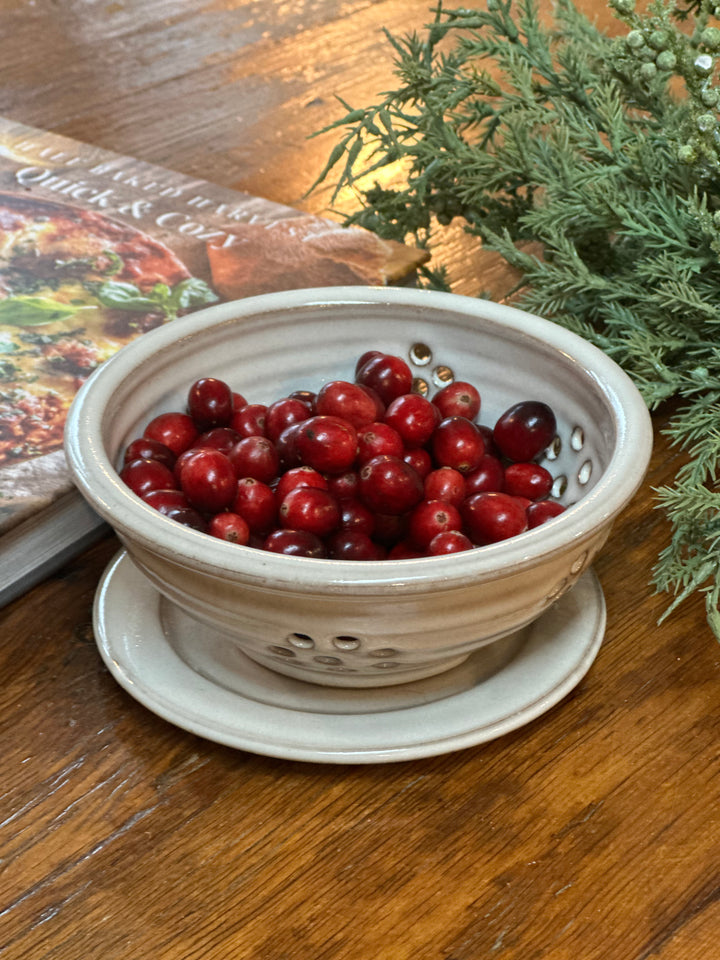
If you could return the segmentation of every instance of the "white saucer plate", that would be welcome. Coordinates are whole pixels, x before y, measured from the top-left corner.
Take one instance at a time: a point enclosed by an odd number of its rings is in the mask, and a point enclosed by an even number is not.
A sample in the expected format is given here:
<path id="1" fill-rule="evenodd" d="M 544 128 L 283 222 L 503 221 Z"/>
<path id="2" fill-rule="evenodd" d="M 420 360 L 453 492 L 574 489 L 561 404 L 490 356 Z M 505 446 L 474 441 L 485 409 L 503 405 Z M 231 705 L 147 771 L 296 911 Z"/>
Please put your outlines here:
<path id="1" fill-rule="evenodd" d="M 519 635 L 513 657 L 488 675 L 488 652 L 480 651 L 458 667 L 436 677 L 393 687 L 355 690 L 319 686 L 277 674 L 245 657 L 228 639 L 197 623 L 163 599 L 123 550 L 107 567 L 95 596 L 94 633 L 103 660 L 118 683 L 149 710 L 186 731 L 227 746 L 277 758 L 324 763 L 364 764 L 403 761 L 447 753 L 487 742 L 531 722 L 561 701 L 581 681 L 596 657 L 604 636 L 606 613 L 603 592 L 592 569 L 585 572 L 576 585 Z"/>

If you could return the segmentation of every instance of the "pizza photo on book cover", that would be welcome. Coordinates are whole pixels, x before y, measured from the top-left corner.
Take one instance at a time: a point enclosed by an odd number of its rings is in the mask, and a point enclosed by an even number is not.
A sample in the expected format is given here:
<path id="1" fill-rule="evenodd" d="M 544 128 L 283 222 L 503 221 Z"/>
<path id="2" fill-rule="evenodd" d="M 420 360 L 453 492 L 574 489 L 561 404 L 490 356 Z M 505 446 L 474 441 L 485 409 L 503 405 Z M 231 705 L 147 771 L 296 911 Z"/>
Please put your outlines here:
<path id="1" fill-rule="evenodd" d="M 179 316 L 220 301 L 291 288 L 353 284 L 387 284 L 403 279 L 427 258 L 423 252 L 382 240 L 373 234 L 185 176 L 0 118 L 0 535 L 72 489 L 62 449 L 65 418 L 76 391 L 97 366 L 131 340 Z"/>

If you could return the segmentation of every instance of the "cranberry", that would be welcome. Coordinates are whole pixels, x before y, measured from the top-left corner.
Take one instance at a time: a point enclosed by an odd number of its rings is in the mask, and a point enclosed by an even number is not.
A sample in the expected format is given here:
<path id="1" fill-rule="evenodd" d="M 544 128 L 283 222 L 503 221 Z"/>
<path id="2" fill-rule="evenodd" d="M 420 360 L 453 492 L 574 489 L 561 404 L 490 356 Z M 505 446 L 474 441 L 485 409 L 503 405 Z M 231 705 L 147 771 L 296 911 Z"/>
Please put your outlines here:
<path id="1" fill-rule="evenodd" d="M 301 423 L 295 439 L 296 448 L 302 462 L 324 473 L 337 474 L 344 473 L 353 466 L 357 453 L 357 434 L 352 425 L 337 417 L 316 415 Z"/>
<path id="2" fill-rule="evenodd" d="M 493 439 L 504 457 L 512 461 L 520 462 L 534 460 L 552 441 L 556 432 L 556 418 L 551 408 L 545 403 L 538 401 L 521 401 L 506 410 L 497 421 L 493 430 Z"/>
<path id="3" fill-rule="evenodd" d="M 326 557 L 326 549 L 321 539 L 310 532 L 287 529 L 278 529 L 269 534 L 263 544 L 263 549 L 269 551 L 288 555 L 322 559 Z"/>
<path id="4" fill-rule="evenodd" d="M 376 456 L 387 455 L 402 457 L 404 450 L 404 443 L 399 433 L 390 425 L 380 422 L 372 422 L 360 428 L 357 433 L 358 445 L 358 463 L 362 464 Z"/>
<path id="5" fill-rule="evenodd" d="M 207 430 L 213 427 L 229 425 L 233 409 L 233 395 L 231 389 L 224 381 L 215 378 L 207 377 L 196 381 L 189 389 L 187 402 L 188 412 L 200 430 Z"/>
<path id="6" fill-rule="evenodd" d="M 169 509 L 174 509 L 178 507 L 188 507 L 190 506 L 184 493 L 177 489 L 164 489 L 153 489 L 142 495 L 142 500 L 162 514 L 166 514 Z"/>
<path id="7" fill-rule="evenodd" d="M 430 542 L 427 549 L 428 555 L 433 556 L 447 555 L 472 549 L 473 545 L 470 539 L 464 534 L 457 530 L 451 530 L 438 533 Z"/>
<path id="8" fill-rule="evenodd" d="M 364 389 L 361 385 L 340 380 L 334 380 L 323 385 L 317 394 L 316 409 L 317 415 L 326 415 L 338 417 L 348 421 L 357 429 L 375 420 L 378 413 L 378 407 L 370 392 Z"/>
<path id="9" fill-rule="evenodd" d="M 215 427 L 201 434 L 197 439 L 193 445 L 194 448 L 203 447 L 213 448 L 219 450 L 227 455 L 235 444 L 241 439 L 237 432 L 228 427 Z"/>
<path id="10" fill-rule="evenodd" d="M 416 547 L 412 542 L 403 539 L 392 546 L 387 555 L 387 559 L 392 560 L 401 560 L 421 558 L 427 555 L 425 551 Z"/>
<path id="11" fill-rule="evenodd" d="M 340 529 L 356 531 L 372 536 L 376 525 L 375 516 L 371 510 L 357 498 L 347 498 L 339 501 L 340 513 Z"/>
<path id="12" fill-rule="evenodd" d="M 502 462 L 496 456 L 485 453 L 476 468 L 465 476 L 467 495 L 483 492 L 493 491 L 498 492 L 504 490 L 504 478 L 505 474 Z"/>
<path id="13" fill-rule="evenodd" d="M 285 528 L 310 532 L 322 538 L 334 531 L 338 527 L 340 520 L 340 509 L 337 502 L 328 491 L 315 487 L 296 487 L 287 494 L 280 505 L 278 512 L 281 525 Z"/>
<path id="14" fill-rule="evenodd" d="M 468 497 L 462 507 L 462 513 L 467 531 L 473 542 L 480 545 L 498 542 L 519 534 L 527 529 L 527 519 L 524 507 L 517 499 L 503 492 L 481 492 Z"/>
<path id="15" fill-rule="evenodd" d="M 286 397 L 270 404 L 267 408 L 265 419 L 265 435 L 275 443 L 286 428 L 294 424 L 299 423 L 309 418 L 312 413 L 310 406 L 299 398 Z"/>
<path id="16" fill-rule="evenodd" d="M 485 452 L 499 459 L 501 458 L 501 454 L 493 438 L 493 429 L 486 425 L 480 424 L 476 424 L 481 434 L 482 434 L 485 445 Z"/>
<path id="17" fill-rule="evenodd" d="M 240 437 L 255 436 L 266 436 L 265 430 L 267 406 L 262 404 L 248 404 L 239 410 L 235 411 L 232 415 L 229 426 L 238 433 Z"/>
<path id="18" fill-rule="evenodd" d="M 466 481 L 464 476 L 458 471 L 450 467 L 440 467 L 427 474 L 424 479 L 424 498 L 430 500 L 443 500 L 457 507 L 461 505 L 466 496 Z"/>
<path id="19" fill-rule="evenodd" d="M 306 404 L 311 413 L 315 413 L 315 403 L 318 395 L 312 391 L 303 389 L 294 391 L 289 394 L 290 398 L 302 400 Z"/>
<path id="20" fill-rule="evenodd" d="M 241 545 L 248 545 L 250 532 L 247 522 L 238 514 L 231 512 L 222 512 L 214 515 L 209 521 L 207 532 L 216 538 Z"/>
<path id="21" fill-rule="evenodd" d="M 363 465 L 359 472 L 359 497 L 373 512 L 385 514 L 401 514 L 411 510 L 423 497 L 423 482 L 413 467 L 396 457 L 384 455 L 374 458 Z"/>
<path id="22" fill-rule="evenodd" d="M 375 543 L 365 532 L 354 530 L 341 530 L 329 537 L 328 546 L 328 551 L 331 559 L 358 561 L 377 561 L 385 558 L 386 552 L 382 545 Z"/>
<path id="23" fill-rule="evenodd" d="M 297 449 L 296 441 L 302 421 L 286 428 L 280 435 L 275 443 L 279 458 L 281 469 L 286 470 L 302 465 L 300 456 Z"/>
<path id="24" fill-rule="evenodd" d="M 433 469 L 433 461 L 429 452 L 423 448 L 415 448 L 405 452 L 401 458 L 408 464 L 413 467 L 423 481 Z"/>
<path id="25" fill-rule="evenodd" d="M 172 470 L 176 460 L 176 456 L 171 449 L 163 443 L 149 438 L 142 437 L 134 440 L 129 444 L 125 451 L 124 458 L 124 463 L 128 463 L 133 460 L 140 459 L 150 459 L 159 461 Z"/>
<path id="26" fill-rule="evenodd" d="M 235 412 L 245 406 L 246 406 L 248 401 L 246 399 L 242 394 L 232 391 L 232 411 Z"/>
<path id="27" fill-rule="evenodd" d="M 369 387 L 375 391 L 385 405 L 389 404 L 397 397 L 411 392 L 413 381 L 413 375 L 407 363 L 399 357 L 379 353 L 369 357 L 358 369 L 355 378 L 357 382 Z"/>
<path id="28" fill-rule="evenodd" d="M 164 464 L 157 460 L 143 459 L 135 459 L 124 465 L 120 473 L 120 477 L 131 490 L 139 496 L 143 497 L 152 490 L 168 489 L 176 486 L 173 472 Z"/>
<path id="29" fill-rule="evenodd" d="M 356 377 L 361 368 L 371 359 L 384 355 L 381 351 L 372 349 L 367 351 L 366 351 L 357 359 L 354 372 Z"/>
<path id="30" fill-rule="evenodd" d="M 439 411 L 429 400 L 418 394 L 408 393 L 394 399 L 388 406 L 383 421 L 399 433 L 406 447 L 410 448 L 421 447 L 427 443 L 440 420 Z"/>
<path id="31" fill-rule="evenodd" d="M 230 509 L 237 513 L 245 519 L 252 533 L 266 534 L 276 524 L 277 514 L 275 494 L 270 486 L 252 478 L 243 478 L 238 481 L 235 496 Z"/>
<path id="32" fill-rule="evenodd" d="M 438 466 L 449 466 L 466 475 L 477 468 L 485 451 L 482 434 L 474 423 L 462 417 L 451 417 L 443 419 L 434 431 L 431 442 L 433 455 Z"/>
<path id="33" fill-rule="evenodd" d="M 532 503 L 527 507 L 526 512 L 528 523 L 528 528 L 531 529 L 541 525 L 564 512 L 565 507 L 556 501 L 550 501 L 546 500 Z"/>
<path id="34" fill-rule="evenodd" d="M 475 420 L 480 412 L 481 404 L 481 397 L 476 387 L 466 381 L 455 381 L 441 389 L 432 399 L 432 403 L 437 407 L 443 419 L 452 416 L 462 416 L 470 420 Z"/>
<path id="35" fill-rule="evenodd" d="M 152 419 L 146 427 L 143 434 L 144 438 L 158 441 L 166 446 L 177 456 L 192 445 L 198 436 L 199 432 L 193 420 L 189 415 L 178 412 L 170 412 L 160 414 Z"/>
<path id="36" fill-rule="evenodd" d="M 407 539 L 408 532 L 409 514 L 407 513 L 397 515 L 393 515 L 374 513 L 374 526 L 373 539 L 385 546 L 390 547 L 402 540 Z"/>
<path id="37" fill-rule="evenodd" d="M 201 512 L 215 513 L 226 509 L 234 499 L 237 485 L 237 478 L 229 458 L 219 451 L 211 448 L 198 448 L 184 463 L 180 472 L 180 485 L 191 505 Z"/>
<path id="38" fill-rule="evenodd" d="M 348 471 L 341 474 L 327 476 L 328 490 L 339 500 L 357 497 L 359 488 L 359 478 L 356 471 Z"/>
<path id="39" fill-rule="evenodd" d="M 409 530 L 410 538 L 417 547 L 424 549 L 428 547 L 432 539 L 439 533 L 453 530 L 458 531 L 462 526 L 462 519 L 458 508 L 446 502 L 437 500 L 423 500 L 412 511 L 409 521 Z"/>
<path id="40" fill-rule="evenodd" d="M 190 506 L 178 506 L 169 508 L 163 512 L 163 515 L 176 522 L 189 527 L 203 533 L 207 532 L 207 523 L 199 511 Z"/>
<path id="41" fill-rule="evenodd" d="M 280 465 L 280 458 L 277 450 L 273 443 L 266 437 L 259 437 L 255 436 L 242 438 L 232 449 L 227 456 L 238 478 L 251 477 L 268 484 L 277 477 Z"/>
<path id="42" fill-rule="evenodd" d="M 549 495 L 553 484 L 553 477 L 546 468 L 534 462 L 516 462 L 507 465 L 504 472 L 504 490 L 509 494 L 520 497 L 525 497 L 531 501 L 543 499 Z"/>
<path id="43" fill-rule="evenodd" d="M 275 489 L 275 495 L 278 503 L 281 503 L 285 496 L 293 489 L 299 486 L 312 486 L 327 490 L 328 488 L 328 481 L 322 474 L 310 467 L 302 465 L 288 470 L 281 475 Z"/>

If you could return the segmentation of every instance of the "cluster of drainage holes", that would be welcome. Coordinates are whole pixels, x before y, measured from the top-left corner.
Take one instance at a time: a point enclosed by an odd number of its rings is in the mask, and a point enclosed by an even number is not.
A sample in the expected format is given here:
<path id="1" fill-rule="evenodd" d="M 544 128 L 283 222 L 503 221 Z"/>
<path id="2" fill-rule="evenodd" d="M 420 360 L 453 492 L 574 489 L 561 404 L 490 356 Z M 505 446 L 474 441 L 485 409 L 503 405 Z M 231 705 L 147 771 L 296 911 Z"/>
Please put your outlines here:
<path id="1" fill-rule="evenodd" d="M 584 429 L 580 426 L 575 426 L 571 432 L 568 444 L 575 453 L 579 453 L 583 449 L 585 442 Z M 580 486 L 585 486 L 590 481 L 593 470 L 592 460 L 588 458 L 583 461 L 576 474 L 577 481 Z M 561 497 L 567 489 L 569 479 L 563 474 L 558 474 L 555 478 L 551 491 L 551 495 L 556 498 Z M 557 435 L 545 452 L 546 458 L 550 461 L 557 460 L 562 450 L 562 439 Z"/>
<path id="2" fill-rule="evenodd" d="M 316 647 L 314 639 L 308 635 L 300 633 L 292 633 L 287 638 L 288 646 L 273 644 L 268 647 L 268 652 L 275 656 L 281 657 L 285 659 L 292 659 L 306 651 L 312 651 Z M 393 648 L 386 647 L 367 650 L 367 655 L 378 661 L 372 665 L 379 669 L 386 669 L 398 666 L 391 658 L 399 655 L 399 651 Z M 362 645 L 361 640 L 356 637 L 344 635 L 332 637 L 332 645 L 338 652 L 351 653 L 360 649 Z M 340 667 L 344 665 L 343 659 L 338 656 L 319 654 L 311 657 L 312 662 L 331 667 Z"/>

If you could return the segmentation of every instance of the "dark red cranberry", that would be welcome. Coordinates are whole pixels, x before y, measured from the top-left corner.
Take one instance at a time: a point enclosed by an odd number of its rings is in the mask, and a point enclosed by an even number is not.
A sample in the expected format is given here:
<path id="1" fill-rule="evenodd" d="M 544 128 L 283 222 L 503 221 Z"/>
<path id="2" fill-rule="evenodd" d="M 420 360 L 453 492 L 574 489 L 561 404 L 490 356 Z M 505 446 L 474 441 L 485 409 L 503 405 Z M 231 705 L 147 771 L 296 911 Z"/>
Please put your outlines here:
<path id="1" fill-rule="evenodd" d="M 413 383 L 413 375 L 408 365 L 402 358 L 385 354 L 379 354 L 370 357 L 359 367 L 355 378 L 357 382 L 369 387 L 375 391 L 386 406 L 390 404 L 395 398 L 411 392 Z"/>
<path id="2" fill-rule="evenodd" d="M 289 469 L 281 475 L 275 488 L 275 493 L 278 504 L 281 503 L 285 496 L 293 489 L 299 486 L 312 486 L 327 490 L 328 488 L 328 481 L 322 474 L 310 467 L 304 465 Z"/>
<path id="3" fill-rule="evenodd" d="M 120 477 L 131 490 L 139 496 L 143 497 L 153 490 L 169 489 L 176 486 L 174 474 L 165 464 L 157 460 L 141 459 L 135 459 L 125 464 L 120 472 Z"/>
<path id="4" fill-rule="evenodd" d="M 315 403 L 318 395 L 314 392 L 309 390 L 300 389 L 292 392 L 288 395 L 292 398 L 301 400 L 306 403 L 311 413 L 315 413 Z"/>
<path id="5" fill-rule="evenodd" d="M 315 409 L 318 415 L 325 415 L 338 417 L 348 421 L 357 429 L 375 420 L 378 413 L 377 404 L 370 394 L 361 385 L 340 380 L 334 380 L 323 385 L 318 393 Z"/>
<path id="6" fill-rule="evenodd" d="M 337 502 L 328 491 L 317 487 L 296 487 L 285 496 L 280 505 L 278 512 L 280 523 L 284 528 L 311 532 L 321 538 L 325 537 L 338 528 L 340 520 L 340 509 Z"/>
<path id="7" fill-rule="evenodd" d="M 528 528 L 532 529 L 563 513 L 566 508 L 556 501 L 546 500 L 532 503 L 526 508 L 526 512 L 528 523 Z"/>
<path id="8" fill-rule="evenodd" d="M 481 492 L 498 492 L 504 490 L 504 471 L 502 462 L 496 457 L 486 453 L 482 457 L 477 467 L 465 476 L 466 487 L 466 496 Z"/>
<path id="9" fill-rule="evenodd" d="M 180 486 L 191 505 L 201 512 L 216 513 L 227 509 L 236 495 L 237 477 L 229 458 L 219 451 L 211 448 L 198 448 L 190 458 L 184 463 L 180 472 Z"/>
<path id="10" fill-rule="evenodd" d="M 378 561 L 385 558 L 386 552 L 382 546 L 374 542 L 366 533 L 356 530 L 341 530 L 331 535 L 327 542 L 329 558 L 333 559 L 357 561 Z"/>
<path id="11" fill-rule="evenodd" d="M 409 522 L 409 532 L 410 538 L 415 545 L 422 549 L 427 549 L 432 539 L 439 533 L 453 530 L 458 531 L 462 526 L 462 519 L 458 508 L 449 503 L 438 500 L 422 500 L 411 512 Z"/>
<path id="12" fill-rule="evenodd" d="M 337 417 L 316 415 L 300 424 L 295 440 L 296 449 L 301 461 L 323 473 L 336 474 L 344 473 L 354 465 L 357 454 L 357 434 L 351 424 Z"/>
<path id="13" fill-rule="evenodd" d="M 404 450 L 404 443 L 398 432 L 390 425 L 380 422 L 372 422 L 359 429 L 357 433 L 358 447 L 358 463 L 361 464 L 379 455 L 388 455 L 402 457 Z"/>
<path id="14" fill-rule="evenodd" d="M 424 498 L 430 500 L 443 500 L 457 507 L 461 505 L 466 496 L 466 481 L 464 476 L 458 471 L 450 467 L 440 467 L 427 474 L 424 479 Z"/>
<path id="15" fill-rule="evenodd" d="M 422 447 L 428 442 L 440 420 L 439 411 L 429 400 L 418 394 L 408 393 L 394 399 L 388 406 L 385 413 L 384 422 L 397 431 L 407 448 Z"/>
<path id="16" fill-rule="evenodd" d="M 216 448 L 227 455 L 235 444 L 241 439 L 237 432 L 228 427 L 217 427 L 209 430 L 199 436 L 193 445 L 194 448 L 201 447 Z"/>
<path id="17" fill-rule="evenodd" d="M 432 452 L 437 466 L 450 466 L 465 475 L 477 468 L 485 451 L 482 434 L 474 423 L 462 417 L 452 417 L 443 419 L 433 433 L 431 444 Z"/>
<path id="18" fill-rule="evenodd" d="M 207 524 L 202 514 L 191 506 L 180 506 L 176 507 L 171 507 L 163 511 L 163 515 L 176 522 L 203 533 L 207 533 Z"/>
<path id="19" fill-rule="evenodd" d="M 428 555 L 433 556 L 447 555 L 465 551 L 473 548 L 472 542 L 466 535 L 461 532 L 456 530 L 439 532 L 429 544 L 427 549 Z"/>
<path id="20" fill-rule="evenodd" d="M 312 412 L 308 404 L 298 398 L 286 397 L 272 403 L 267 407 L 265 418 L 265 435 L 275 443 L 283 431 L 294 424 L 302 422 L 311 416 Z"/>
<path id="21" fill-rule="evenodd" d="M 365 463 L 359 471 L 359 498 L 374 512 L 384 514 L 401 514 L 411 510 L 423 497 L 423 485 L 422 480 L 414 468 L 397 457 L 379 456 Z"/>
<path id="22" fill-rule="evenodd" d="M 177 456 L 192 445 L 199 434 L 198 430 L 192 418 L 187 414 L 176 412 L 161 413 L 150 421 L 143 432 L 143 437 L 155 440 L 165 445 Z"/>
<path id="23" fill-rule="evenodd" d="M 524 507 L 517 499 L 503 492 L 482 492 L 468 497 L 462 507 L 462 514 L 467 532 L 474 543 L 480 545 L 493 543 L 504 540 L 519 534 L 527 529 L 527 519 Z"/>
<path id="24" fill-rule="evenodd" d="M 246 520 L 252 534 L 265 534 L 276 525 L 277 517 L 277 508 L 274 490 L 268 485 L 252 478 L 243 478 L 238 481 L 234 500 L 231 506 L 231 510 L 237 513 Z"/>
<path id="25" fill-rule="evenodd" d="M 214 515 L 209 521 L 207 532 L 216 538 L 241 545 L 248 545 L 250 532 L 247 522 L 238 514 L 231 512 L 222 512 Z"/>
<path id="26" fill-rule="evenodd" d="M 409 513 L 394 515 L 382 514 L 374 513 L 375 522 L 373 534 L 373 539 L 380 543 L 386 547 L 391 547 L 402 540 L 407 539 L 408 533 Z"/>
<path id="27" fill-rule="evenodd" d="M 376 526 L 375 515 L 360 499 L 348 498 L 339 501 L 340 513 L 339 529 L 356 531 L 372 536 Z"/>
<path id="28" fill-rule="evenodd" d="M 124 458 L 124 463 L 139 459 L 150 459 L 159 461 L 172 470 L 176 460 L 176 456 L 171 449 L 163 443 L 149 438 L 142 437 L 134 440 L 129 444 L 125 451 Z"/>
<path id="29" fill-rule="evenodd" d="M 233 413 L 230 421 L 229 426 L 238 433 L 240 437 L 255 436 L 266 436 L 265 427 L 267 410 L 267 406 L 263 404 L 248 404 Z"/>
<path id="30" fill-rule="evenodd" d="M 433 461 L 431 455 L 425 448 L 420 447 L 407 450 L 402 456 L 402 460 L 414 468 L 423 481 L 433 469 Z"/>
<path id="31" fill-rule="evenodd" d="M 206 377 L 194 382 L 189 389 L 187 402 L 188 412 L 201 432 L 219 426 L 225 426 L 229 424 L 233 410 L 233 394 L 227 383 L 216 378 Z"/>
<path id="32" fill-rule="evenodd" d="M 512 461 L 520 462 L 533 460 L 550 445 L 555 436 L 557 427 L 554 413 L 548 405 L 539 401 L 522 401 L 515 404 L 503 413 L 497 421 L 493 430 L 494 441 L 504 457 Z"/>
<path id="33" fill-rule="evenodd" d="M 504 491 L 514 496 L 524 497 L 531 501 L 543 499 L 549 495 L 553 484 L 552 474 L 544 467 L 534 462 L 515 462 L 507 465 L 504 472 Z"/>
<path id="34" fill-rule="evenodd" d="M 308 531 L 285 529 L 278 529 L 269 534 L 263 544 L 263 550 L 294 556 L 323 559 L 327 556 L 326 549 L 321 539 Z"/>
<path id="35" fill-rule="evenodd" d="M 366 351 L 357 359 L 354 372 L 356 377 L 359 371 L 369 360 L 379 356 L 383 356 L 382 351 L 372 349 L 367 351 Z"/>
<path id="36" fill-rule="evenodd" d="M 245 397 L 241 394 L 237 392 L 232 392 L 232 408 L 233 412 L 238 410 L 247 405 L 247 401 Z"/>
<path id="37" fill-rule="evenodd" d="M 288 470 L 302 465 L 300 456 L 297 449 L 296 441 L 302 422 L 299 422 L 288 427 L 282 432 L 275 443 L 279 458 L 280 464 L 282 470 Z"/>
<path id="38" fill-rule="evenodd" d="M 474 421 L 480 412 L 481 404 L 481 398 L 479 392 L 475 386 L 465 381 L 455 381 L 438 391 L 432 399 L 432 403 L 439 409 L 442 419 L 454 416 L 461 416 Z"/>
<path id="39" fill-rule="evenodd" d="M 401 540 L 392 546 L 388 552 L 387 557 L 388 560 L 404 560 L 421 558 L 427 556 L 427 552 L 419 548 L 413 543 L 407 540 Z"/>
<path id="40" fill-rule="evenodd" d="M 328 490 L 339 500 L 358 497 L 359 479 L 357 472 L 353 470 L 340 474 L 327 476 Z"/>
<path id="41" fill-rule="evenodd" d="M 250 477 L 268 484 L 277 477 L 280 467 L 280 459 L 277 449 L 268 437 L 255 437 L 242 438 L 231 450 L 228 456 L 237 478 Z"/>
<path id="42" fill-rule="evenodd" d="M 175 489 L 155 489 L 148 492 L 142 496 L 143 501 L 147 503 L 159 512 L 165 514 L 170 509 L 190 506 L 185 495 L 181 490 Z"/>

